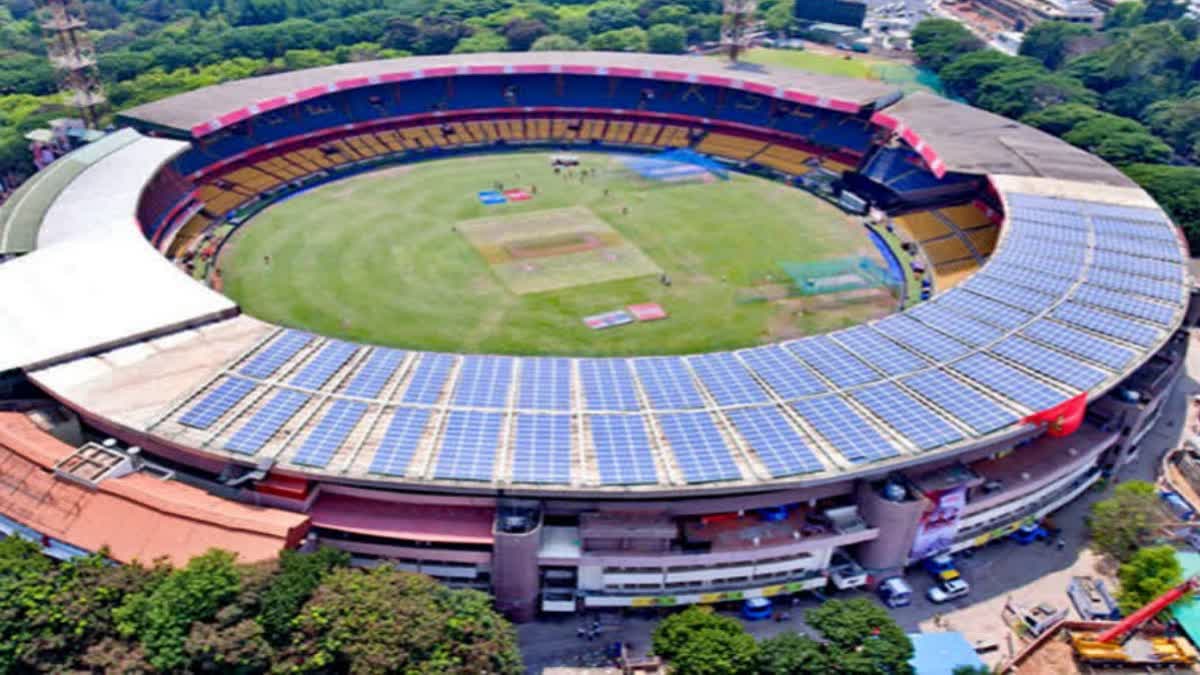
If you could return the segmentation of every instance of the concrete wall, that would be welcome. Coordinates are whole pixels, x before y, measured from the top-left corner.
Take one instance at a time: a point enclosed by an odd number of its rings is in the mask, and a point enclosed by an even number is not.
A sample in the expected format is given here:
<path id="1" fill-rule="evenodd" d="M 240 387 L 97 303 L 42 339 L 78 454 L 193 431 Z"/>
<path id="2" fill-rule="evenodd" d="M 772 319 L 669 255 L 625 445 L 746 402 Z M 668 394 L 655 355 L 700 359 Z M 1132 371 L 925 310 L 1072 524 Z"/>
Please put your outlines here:
<path id="1" fill-rule="evenodd" d="M 498 610 L 517 622 L 531 621 L 536 615 L 540 590 L 538 555 L 541 541 L 542 525 L 539 520 L 537 526 L 526 532 L 518 533 L 503 532 L 499 527 L 494 530 L 493 567 L 493 592 Z"/>
<path id="2" fill-rule="evenodd" d="M 900 502 L 888 501 L 868 483 L 860 482 L 857 488 L 858 506 L 861 515 L 871 527 L 878 530 L 878 537 L 859 545 L 857 557 L 861 565 L 869 570 L 892 569 L 903 566 L 907 560 L 922 515 L 928 502 L 923 498 Z"/>

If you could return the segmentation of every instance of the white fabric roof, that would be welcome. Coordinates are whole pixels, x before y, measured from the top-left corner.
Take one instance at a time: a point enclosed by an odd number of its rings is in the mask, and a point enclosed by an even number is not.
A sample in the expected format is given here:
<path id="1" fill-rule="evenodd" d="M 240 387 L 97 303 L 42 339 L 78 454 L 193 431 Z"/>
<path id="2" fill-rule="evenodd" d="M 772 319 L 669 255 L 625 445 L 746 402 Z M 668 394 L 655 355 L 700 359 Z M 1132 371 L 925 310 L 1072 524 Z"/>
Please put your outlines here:
<path id="1" fill-rule="evenodd" d="M 161 139 L 141 138 L 84 170 L 57 198 L 47 211 L 38 238 L 38 250 L 0 266 L 0 371 L 46 363 L 236 312 L 235 303 L 183 275 L 144 239 L 138 227 L 136 213 L 141 190 L 159 168 L 189 146 L 185 143 Z"/>

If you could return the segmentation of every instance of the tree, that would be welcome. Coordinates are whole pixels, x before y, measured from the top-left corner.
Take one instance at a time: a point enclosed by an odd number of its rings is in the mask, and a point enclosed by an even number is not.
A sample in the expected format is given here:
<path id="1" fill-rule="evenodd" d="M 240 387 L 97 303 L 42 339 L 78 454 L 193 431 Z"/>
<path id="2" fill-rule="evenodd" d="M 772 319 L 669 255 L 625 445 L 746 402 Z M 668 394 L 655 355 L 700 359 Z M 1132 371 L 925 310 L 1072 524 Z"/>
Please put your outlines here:
<path id="1" fill-rule="evenodd" d="M 598 34 L 637 26 L 640 22 L 640 18 L 634 10 L 625 5 L 612 2 L 605 2 L 596 5 L 586 13 L 589 24 L 589 30 L 594 34 Z"/>
<path id="2" fill-rule="evenodd" d="M 686 49 L 686 31 L 677 25 L 667 24 L 658 24 L 651 27 L 647 32 L 647 42 L 648 50 L 653 53 L 676 54 L 683 53 Z"/>
<path id="3" fill-rule="evenodd" d="M 1018 54 L 1036 59 L 1048 68 L 1053 70 L 1058 68 L 1066 59 L 1069 54 L 1073 43 L 1079 38 L 1091 35 L 1094 31 L 1087 25 L 1062 21 L 1045 21 L 1035 25 L 1025 32 Z"/>
<path id="4" fill-rule="evenodd" d="M 768 30 L 778 33 L 788 33 L 795 24 L 794 0 L 781 0 L 769 8 L 764 15 L 764 21 Z"/>
<path id="5" fill-rule="evenodd" d="M 1126 164 L 1140 162 L 1161 162 L 1170 158 L 1171 148 L 1148 132 L 1143 125 L 1133 120 L 1106 113 L 1099 114 L 1076 125 L 1062 136 L 1064 140 L 1095 154 L 1114 164 Z"/>
<path id="6" fill-rule="evenodd" d="M 983 49 L 983 42 L 957 21 L 936 18 L 925 20 L 918 24 L 912 34 L 913 48 L 922 64 L 934 71 L 938 71 L 964 54 Z"/>
<path id="7" fill-rule="evenodd" d="M 1052 72 L 1039 65 L 1035 66 L 1024 62 L 999 69 L 987 76 L 980 82 L 975 104 L 992 112 L 1012 118 L 1018 118 L 1034 110 L 1064 103 L 1079 103 L 1095 105 L 1097 96 L 1076 79 L 1057 72 Z"/>
<path id="8" fill-rule="evenodd" d="M 1192 256 L 1200 255 L 1200 168 L 1145 164 L 1134 164 L 1123 168 L 1124 172 L 1132 178 L 1156 200 L 1171 216 L 1176 225 L 1182 228 L 1187 238 Z M 1138 531 L 1121 518 L 1118 505 L 1105 511 L 1106 517 L 1103 526 L 1096 525 L 1097 516 L 1093 513 L 1093 531 L 1112 526 L 1115 519 L 1117 527 L 1128 526 Z M 1161 519 L 1161 512 L 1156 510 L 1157 506 L 1150 498 L 1146 507 L 1151 516 Z M 1125 550 L 1129 540 L 1137 542 L 1138 538 L 1122 536 L 1122 540 L 1113 544 L 1119 550 Z M 1162 520 L 1151 520 L 1151 524 L 1144 526 L 1149 527 Z"/>
<path id="9" fill-rule="evenodd" d="M 674 671 L 682 675 L 716 675 L 725 673 L 749 675 L 756 672 L 758 648 L 753 639 L 737 620 L 716 614 L 709 607 L 691 606 L 683 611 L 666 618 L 656 628 L 652 637 L 653 652 L 671 662 Z"/>
<path id="10" fill-rule="evenodd" d="M 687 6 L 676 4 L 669 4 L 658 7 L 649 14 L 646 20 L 646 24 L 650 26 L 661 24 L 673 24 L 683 26 L 691 24 L 691 13 Z"/>
<path id="11" fill-rule="evenodd" d="M 960 665 L 955 667 L 952 671 L 951 675 L 992 675 L 992 669 L 985 666 Z"/>
<path id="12" fill-rule="evenodd" d="M 619 51 L 638 52 L 647 51 L 647 39 L 646 32 L 640 28 L 634 27 L 611 31 L 595 35 L 588 39 L 587 46 L 591 49 L 605 51 Z"/>
<path id="13" fill-rule="evenodd" d="M 1145 481 L 1128 481 L 1117 486 L 1112 497 L 1096 502 L 1092 507 L 1090 526 L 1092 540 L 1099 550 L 1122 562 L 1128 562 L 1140 547 L 1148 543 L 1156 532 L 1166 521 L 1153 484 Z M 1152 191 L 1152 196 L 1158 196 Z"/>
<path id="14" fill-rule="evenodd" d="M 970 101 L 976 97 L 979 84 L 984 78 L 1001 69 L 1022 64 L 1034 64 L 1032 60 L 1013 57 L 996 50 L 981 50 L 965 54 L 943 68 L 939 74 L 943 84 L 955 93 Z"/>
<path id="15" fill-rule="evenodd" d="M 1105 114 L 1090 106 L 1074 103 L 1068 103 L 1051 106 L 1042 110 L 1028 114 L 1021 118 L 1021 122 L 1055 135 L 1061 136 L 1069 132 L 1081 123 L 1095 119 Z"/>
<path id="16" fill-rule="evenodd" d="M 1103 27 L 1106 30 L 1114 28 L 1132 27 L 1140 23 L 1143 15 L 1143 6 L 1141 2 L 1133 1 L 1117 2 L 1105 17 Z"/>
<path id="17" fill-rule="evenodd" d="M 1181 155 L 1200 160 L 1200 95 L 1192 98 L 1177 100 L 1161 101 L 1148 108 L 1146 112 L 1146 120 L 1153 132 L 1168 142 Z"/>
<path id="18" fill-rule="evenodd" d="M 884 672 L 905 675 L 913 672 L 909 662 L 913 655 L 913 647 L 910 639 L 885 609 L 869 599 L 857 598 L 844 601 L 828 601 L 806 613 L 806 619 L 809 625 L 819 632 L 834 653 L 831 657 L 844 672 Z"/>
<path id="19" fill-rule="evenodd" d="M 468 36 L 470 31 L 463 23 L 451 19 L 422 21 L 419 26 L 419 31 L 413 46 L 413 52 L 420 54 L 443 54 L 451 52 L 460 39 Z"/>
<path id="20" fill-rule="evenodd" d="M 263 595 L 257 620 L 262 626 L 266 639 L 273 644 L 280 645 L 286 641 L 290 632 L 290 623 L 331 570 L 349 565 L 349 554 L 325 546 L 315 553 L 304 554 L 293 551 L 282 551 L 279 561 L 279 572 L 270 582 Z"/>
<path id="21" fill-rule="evenodd" d="M 832 671 L 832 663 L 824 645 L 806 636 L 795 633 L 782 633 L 776 636 L 762 641 L 759 646 L 760 668 L 759 672 L 763 675 L 789 675 L 826 673 Z"/>
<path id="22" fill-rule="evenodd" d="M 1174 548 L 1167 545 L 1139 549 L 1126 563 L 1122 564 L 1119 570 L 1120 589 L 1116 599 L 1123 614 L 1128 615 L 1183 581 L 1182 567 L 1176 557 Z"/>
<path id="23" fill-rule="evenodd" d="M 171 574 L 149 589 L 128 596 L 113 612 L 119 634 L 125 638 L 135 638 L 146 650 L 149 663 L 161 670 L 181 669 L 187 661 L 183 645 L 193 622 L 210 620 L 223 605 L 236 595 L 240 587 L 240 578 L 234 564 L 234 556 L 228 552 L 213 550 L 191 560 L 185 568 Z"/>
<path id="24" fill-rule="evenodd" d="M 333 570 L 293 622 L 293 639 L 279 659 L 278 667 L 303 672 L 345 671 L 356 672 L 410 672 L 431 673 L 476 672 L 515 674 L 523 671 L 512 628 L 489 607 L 487 598 L 476 592 L 448 590 L 427 577 L 382 566 L 368 572 L 347 568 Z"/>
<path id="25" fill-rule="evenodd" d="M 552 34 L 541 37 L 531 45 L 531 51 L 570 51 L 580 49 L 579 43 L 569 36 L 557 34 Z"/>
<path id="26" fill-rule="evenodd" d="M 468 37 L 461 39 L 453 49 L 451 53 L 480 53 L 504 51 L 508 43 L 503 36 L 487 30 L 479 30 Z"/>
<path id="27" fill-rule="evenodd" d="M 681 612 L 672 615 L 663 620 L 655 629 L 652 636 L 652 648 L 654 653 L 670 661 L 684 651 L 692 636 L 703 630 L 714 630 L 727 632 L 733 634 L 743 633 L 744 629 L 738 621 L 716 614 L 710 607 L 692 606 Z"/>
<path id="28" fill-rule="evenodd" d="M 546 25 L 540 21 L 531 19 L 516 19 L 511 21 L 504 26 L 503 34 L 507 42 L 508 49 L 515 51 L 528 51 L 536 41 L 550 32 Z"/>

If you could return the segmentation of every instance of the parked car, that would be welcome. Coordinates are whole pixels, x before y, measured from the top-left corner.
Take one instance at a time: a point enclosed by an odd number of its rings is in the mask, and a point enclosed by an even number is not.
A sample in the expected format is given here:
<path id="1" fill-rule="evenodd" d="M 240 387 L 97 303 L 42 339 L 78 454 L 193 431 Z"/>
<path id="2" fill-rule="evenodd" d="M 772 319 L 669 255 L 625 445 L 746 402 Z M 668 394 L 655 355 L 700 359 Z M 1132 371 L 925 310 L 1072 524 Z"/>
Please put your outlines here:
<path id="1" fill-rule="evenodd" d="M 900 577 L 891 577 L 881 582 L 877 588 L 877 592 L 881 600 L 887 607 L 896 608 L 907 606 L 911 604 L 912 596 L 912 588 Z"/>
<path id="2" fill-rule="evenodd" d="M 830 573 L 830 578 L 837 590 L 847 590 L 861 587 L 867 583 L 867 573 L 855 560 L 839 549 L 834 551 L 831 558 Z"/>
<path id="3" fill-rule="evenodd" d="M 741 612 L 743 618 L 752 621 L 771 619 L 773 604 L 769 598 L 747 598 L 743 604 Z"/>
<path id="4" fill-rule="evenodd" d="M 951 554 L 940 554 L 926 559 L 921 562 L 924 569 L 934 580 L 938 582 L 960 577 Z"/>
<path id="5" fill-rule="evenodd" d="M 926 594 L 927 599 L 936 604 L 944 603 L 968 595 L 970 590 L 969 586 L 966 581 L 962 577 L 941 581 L 936 585 L 929 588 Z"/>
<path id="6" fill-rule="evenodd" d="M 1021 545 L 1027 545 L 1037 541 L 1049 540 L 1050 534 L 1044 527 L 1036 523 L 1028 523 L 1023 525 L 1010 535 L 1011 539 Z"/>

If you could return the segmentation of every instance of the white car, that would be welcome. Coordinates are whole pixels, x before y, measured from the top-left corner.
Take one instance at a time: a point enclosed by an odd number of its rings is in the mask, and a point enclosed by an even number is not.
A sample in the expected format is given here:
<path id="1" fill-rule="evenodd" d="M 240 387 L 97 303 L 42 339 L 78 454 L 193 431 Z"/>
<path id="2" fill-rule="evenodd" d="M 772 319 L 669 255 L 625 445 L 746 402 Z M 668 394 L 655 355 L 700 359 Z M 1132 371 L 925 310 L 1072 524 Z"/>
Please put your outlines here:
<path id="1" fill-rule="evenodd" d="M 936 604 L 944 603 L 968 595 L 970 588 L 966 581 L 960 578 L 956 578 L 943 581 L 937 585 L 929 588 L 926 594 L 928 600 Z"/>

